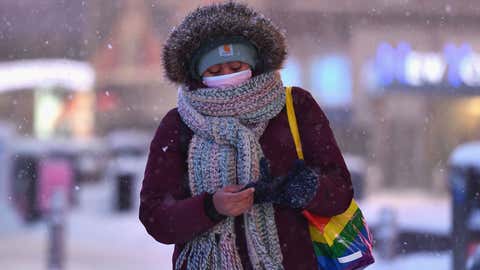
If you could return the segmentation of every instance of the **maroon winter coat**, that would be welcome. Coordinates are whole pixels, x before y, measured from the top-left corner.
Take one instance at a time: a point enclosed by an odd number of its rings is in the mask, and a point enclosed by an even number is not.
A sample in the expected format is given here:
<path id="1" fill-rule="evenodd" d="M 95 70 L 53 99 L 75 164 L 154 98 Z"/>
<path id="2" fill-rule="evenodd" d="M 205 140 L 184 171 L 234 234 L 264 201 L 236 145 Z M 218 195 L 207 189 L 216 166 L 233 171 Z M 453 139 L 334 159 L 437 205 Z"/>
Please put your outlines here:
<path id="1" fill-rule="evenodd" d="M 187 174 L 187 153 L 188 145 L 193 133 L 182 121 L 176 109 L 172 109 L 162 120 L 151 143 L 141 194 L 141 200 L 139 217 L 149 234 L 158 241 L 165 244 L 176 244 L 172 260 L 173 265 L 185 242 L 206 231 L 216 224 L 205 214 L 204 203 L 205 193 L 192 197 L 188 189 Z M 336 215 L 346 210 L 353 196 L 353 192 L 350 176 L 335 140 L 326 117 L 311 95 L 303 89 L 294 87 L 292 91 L 294 105 L 305 158 L 306 164 L 320 173 L 317 193 L 306 209 L 315 214 L 326 216 Z M 274 204 L 276 222 L 283 259 L 283 265 L 286 270 L 307 269 L 318 269 L 309 233 L 307 220 L 302 216 L 300 211 Z M 290 131 L 285 107 L 277 116 L 271 119 L 260 141 L 265 156 L 270 162 L 272 176 L 285 175 L 297 157 L 294 143 Z M 235 219 L 237 246 L 245 269 L 251 269 L 247 253 L 242 217 L 240 216 Z"/>

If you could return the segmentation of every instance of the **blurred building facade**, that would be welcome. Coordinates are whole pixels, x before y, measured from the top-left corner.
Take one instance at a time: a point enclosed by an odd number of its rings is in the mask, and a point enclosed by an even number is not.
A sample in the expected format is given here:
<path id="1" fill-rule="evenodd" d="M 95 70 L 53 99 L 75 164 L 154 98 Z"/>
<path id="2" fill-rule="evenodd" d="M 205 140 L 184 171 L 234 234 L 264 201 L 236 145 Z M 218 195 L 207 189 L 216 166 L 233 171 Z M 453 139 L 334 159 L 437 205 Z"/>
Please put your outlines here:
<path id="1" fill-rule="evenodd" d="M 289 48 L 289 57 L 282 74 L 285 84 L 300 86 L 311 91 L 328 115 L 342 151 L 364 157 L 369 165 L 368 175 L 372 190 L 385 187 L 403 188 L 444 189 L 446 161 L 451 150 L 461 142 L 480 138 L 480 61 L 477 53 L 480 49 L 477 26 L 480 22 L 480 4 L 469 1 L 367 1 L 338 0 L 333 6 L 331 1 L 313 1 L 260 0 L 247 2 L 263 11 L 286 30 Z M 81 10 L 80 16 L 69 13 L 77 22 L 72 31 L 57 31 L 57 48 L 42 49 L 31 43 L 35 50 L 29 53 L 2 46 L 2 60 L 11 59 L 41 57 L 66 57 L 87 61 L 95 68 L 96 77 L 93 95 L 94 135 L 104 135 L 116 129 L 142 129 L 153 131 L 164 114 L 171 108 L 175 107 L 177 87 L 164 79 L 161 64 L 161 48 L 171 27 L 177 24 L 188 11 L 199 5 L 215 1 L 189 1 L 158 0 L 146 1 L 125 0 L 119 1 L 91 0 L 69 6 L 69 10 Z M 16 11 L 19 5 L 1 4 Z M 33 106 L 28 104 L 23 107 L 28 114 Z M 23 112 L 16 112 L 14 122 L 21 116 Z M 7 105 L 1 105 L 0 110 L 9 110 Z M 53 9 L 49 16 L 59 16 Z M 25 38 L 35 34 L 26 31 Z M 19 40 L 10 39 L 13 45 Z"/>
<path id="2" fill-rule="evenodd" d="M 368 3 L 356 1 L 339 1 L 333 6 L 324 1 L 301 1 L 294 4 L 284 0 L 273 13 L 287 30 L 290 44 L 290 56 L 299 59 L 302 69 L 302 84 L 313 93 L 329 115 L 342 150 L 358 154 L 366 158 L 373 174 L 377 173 L 381 182 L 376 185 L 385 187 L 408 188 L 412 187 L 441 190 L 445 188 L 445 167 L 450 150 L 461 142 L 480 138 L 480 109 L 478 72 L 480 65 L 477 57 L 480 47 L 476 26 L 480 22 L 479 5 L 468 1 L 457 1 L 453 4 L 446 1 L 368 1 Z M 331 58 L 346 59 L 348 72 L 332 72 L 332 68 L 342 70 Z M 317 80 L 326 73 L 331 78 L 337 76 L 338 80 L 330 85 Z M 330 72 L 320 71 L 322 58 Z M 348 111 L 347 117 L 340 117 L 339 108 Z M 345 101 L 338 106 L 334 102 L 343 97 Z M 343 91 L 347 93 L 334 95 L 334 91 Z M 350 79 L 350 84 L 342 81 Z"/>

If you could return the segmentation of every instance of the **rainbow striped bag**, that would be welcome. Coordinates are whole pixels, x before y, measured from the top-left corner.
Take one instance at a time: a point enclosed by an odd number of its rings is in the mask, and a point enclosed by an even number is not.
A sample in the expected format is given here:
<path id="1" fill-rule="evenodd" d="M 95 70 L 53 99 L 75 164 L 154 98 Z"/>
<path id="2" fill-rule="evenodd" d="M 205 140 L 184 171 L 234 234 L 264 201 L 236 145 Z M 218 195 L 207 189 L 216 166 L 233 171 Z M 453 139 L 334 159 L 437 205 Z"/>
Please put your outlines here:
<path id="1" fill-rule="evenodd" d="M 352 199 L 350 206 L 344 213 L 331 217 L 325 217 L 317 216 L 305 210 L 301 213 L 309 220 L 309 229 L 311 238 L 313 243 L 314 251 L 318 261 L 319 269 L 326 270 L 334 269 L 343 270 L 362 269 L 374 262 L 372 251 L 372 247 L 373 239 L 362 213 L 359 208 L 355 200 Z M 303 159 L 303 153 L 294 110 L 291 92 L 291 87 L 286 87 L 286 103 L 288 119 L 292 135 L 295 143 L 296 149 L 299 159 Z"/>

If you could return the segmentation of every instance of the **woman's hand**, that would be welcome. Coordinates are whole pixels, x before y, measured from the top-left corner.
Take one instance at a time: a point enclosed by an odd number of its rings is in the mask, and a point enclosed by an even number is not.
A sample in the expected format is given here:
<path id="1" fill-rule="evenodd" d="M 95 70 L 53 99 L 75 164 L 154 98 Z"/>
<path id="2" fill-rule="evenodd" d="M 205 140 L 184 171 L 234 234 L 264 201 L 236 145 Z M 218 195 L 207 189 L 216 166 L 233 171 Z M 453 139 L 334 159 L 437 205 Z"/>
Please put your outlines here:
<path id="1" fill-rule="evenodd" d="M 249 188 L 238 193 L 243 187 L 239 185 L 229 185 L 222 188 L 215 192 L 213 196 L 213 202 L 214 206 L 218 213 L 228 216 L 234 217 L 239 215 L 247 211 L 252 207 L 254 198 L 254 188 Z"/>

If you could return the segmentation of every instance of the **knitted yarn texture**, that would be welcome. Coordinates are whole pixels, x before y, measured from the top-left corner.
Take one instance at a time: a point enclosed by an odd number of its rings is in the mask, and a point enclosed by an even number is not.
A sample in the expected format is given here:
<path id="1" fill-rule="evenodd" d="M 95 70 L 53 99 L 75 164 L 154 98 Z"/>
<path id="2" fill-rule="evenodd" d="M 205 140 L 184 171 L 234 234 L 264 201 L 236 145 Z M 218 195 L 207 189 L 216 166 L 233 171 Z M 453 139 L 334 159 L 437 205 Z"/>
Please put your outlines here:
<path id="1" fill-rule="evenodd" d="M 179 87 L 178 104 L 178 111 L 183 121 L 195 133 L 189 145 L 188 160 L 189 185 L 193 196 L 206 192 L 212 193 L 228 184 L 245 184 L 259 179 L 259 162 L 263 154 L 259 141 L 269 121 L 281 111 L 285 104 L 285 92 L 278 72 L 269 72 L 254 77 L 240 85 L 223 89 L 215 88 L 202 88 L 191 91 L 184 86 Z M 243 269 L 235 243 L 234 217 L 228 217 L 208 231 L 200 235 L 187 243 L 177 259 L 176 269 L 180 269 L 186 261 L 188 269 L 230 269 L 239 270 Z M 272 204 L 258 204 L 244 214 L 245 230 L 249 259 L 254 269 L 283 269 L 281 252 Z"/>

